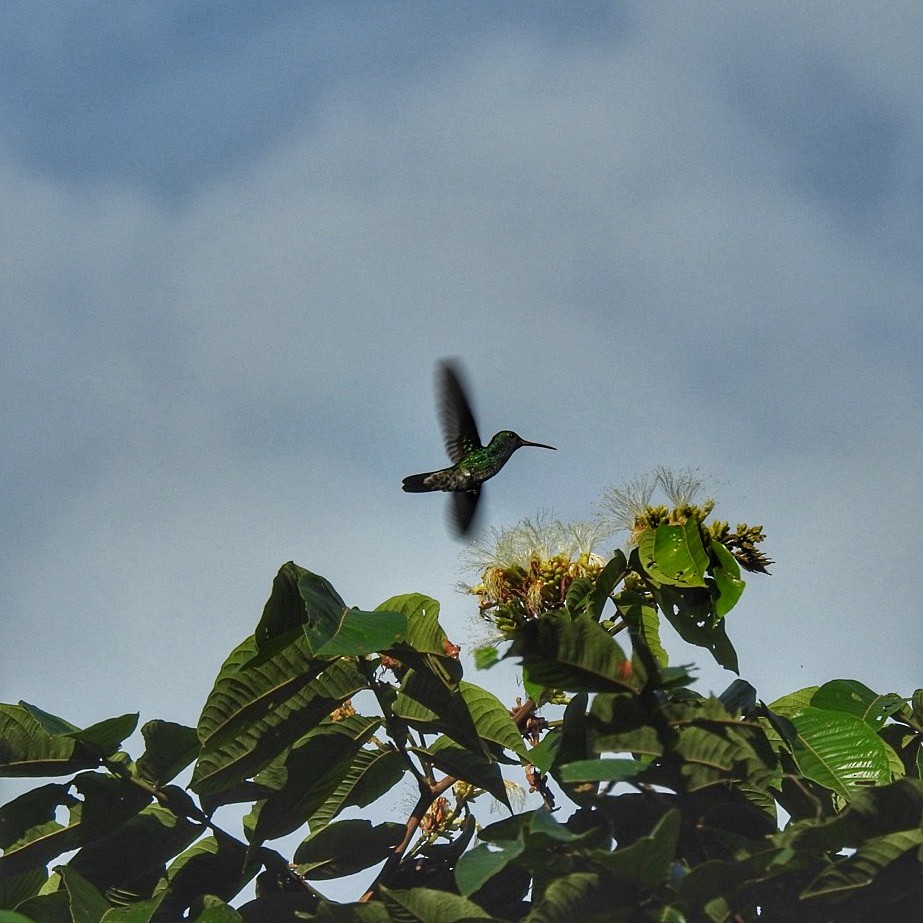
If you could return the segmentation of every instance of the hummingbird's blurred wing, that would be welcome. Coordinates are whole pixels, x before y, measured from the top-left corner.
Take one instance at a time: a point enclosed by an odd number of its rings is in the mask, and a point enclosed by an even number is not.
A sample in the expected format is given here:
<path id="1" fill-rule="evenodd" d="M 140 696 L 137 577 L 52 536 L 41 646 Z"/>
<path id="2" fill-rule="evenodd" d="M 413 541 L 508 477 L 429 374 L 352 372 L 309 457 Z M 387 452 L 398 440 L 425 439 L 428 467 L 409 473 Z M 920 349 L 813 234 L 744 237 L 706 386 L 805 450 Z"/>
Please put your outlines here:
<path id="1" fill-rule="evenodd" d="M 438 382 L 441 422 L 445 448 L 448 455 L 453 464 L 459 462 L 463 456 L 472 450 L 482 446 L 475 421 L 463 383 L 463 376 L 459 367 L 448 360 L 443 360 L 439 365 Z"/>
<path id="2" fill-rule="evenodd" d="M 480 494 L 480 486 L 472 490 L 454 492 L 450 494 L 451 512 L 451 521 L 458 536 L 465 536 L 471 528 L 476 512 Z"/>

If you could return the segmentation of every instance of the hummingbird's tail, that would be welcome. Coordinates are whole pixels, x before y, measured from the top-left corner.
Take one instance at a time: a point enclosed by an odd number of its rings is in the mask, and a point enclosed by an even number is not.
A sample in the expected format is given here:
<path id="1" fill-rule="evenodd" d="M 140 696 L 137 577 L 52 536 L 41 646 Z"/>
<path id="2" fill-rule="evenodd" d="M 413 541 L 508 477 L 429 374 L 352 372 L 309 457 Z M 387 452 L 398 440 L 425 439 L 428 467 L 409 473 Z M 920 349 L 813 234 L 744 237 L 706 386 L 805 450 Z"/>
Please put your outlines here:
<path id="1" fill-rule="evenodd" d="M 427 472 L 408 476 L 403 479 L 403 490 L 406 492 L 428 492 L 441 489 L 435 486 L 426 484 L 425 480 L 431 476 L 435 472 Z"/>

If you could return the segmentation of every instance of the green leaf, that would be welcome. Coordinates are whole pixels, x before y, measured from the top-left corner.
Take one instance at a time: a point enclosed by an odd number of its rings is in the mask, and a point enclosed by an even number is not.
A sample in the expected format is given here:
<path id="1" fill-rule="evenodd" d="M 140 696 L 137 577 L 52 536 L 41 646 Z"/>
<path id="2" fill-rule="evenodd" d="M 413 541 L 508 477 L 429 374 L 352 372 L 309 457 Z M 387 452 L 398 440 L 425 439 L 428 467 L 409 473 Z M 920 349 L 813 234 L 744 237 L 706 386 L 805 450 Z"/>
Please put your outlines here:
<path id="1" fill-rule="evenodd" d="M 194 919 L 193 923 L 244 923 L 244 917 L 222 900 L 211 895 L 204 895 L 202 902 L 203 910 Z M 104 923 L 110 923 L 109 916 Z"/>
<path id="2" fill-rule="evenodd" d="M 656 889 L 667 880 L 676 853 L 682 821 L 681 811 L 673 809 L 664 814 L 649 835 L 640 837 L 628 846 L 621 847 L 604 859 L 605 868 L 614 875 L 633 887 L 646 891 Z"/>
<path id="3" fill-rule="evenodd" d="M 791 824 L 777 836 L 781 845 L 801 851 L 828 851 L 834 853 L 845 848 L 855 848 L 867 839 L 907 830 L 917 830 L 923 828 L 923 784 L 920 780 L 905 778 L 885 786 L 860 789 L 841 812 L 825 820 Z"/>
<path id="4" fill-rule="evenodd" d="M 256 640 L 251 636 L 239 644 L 230 654 L 222 665 L 199 719 L 197 732 L 203 747 L 216 748 L 226 740 L 237 740 L 241 728 L 275 711 L 282 703 L 291 698 L 318 675 L 330 666 L 329 662 L 313 658 L 306 640 L 298 635 L 268 656 L 257 651 Z"/>
<path id="5" fill-rule="evenodd" d="M 918 829 L 910 831 L 902 831 L 875 838 L 867 839 L 858 846 L 854 854 L 823 870 L 802 893 L 801 897 L 808 898 L 830 894 L 839 897 L 845 892 L 860 892 L 868 888 L 877 876 L 909 854 L 913 856 L 915 884 L 919 892 L 919 863 L 917 856 L 923 843 L 923 830 Z M 895 882 L 889 880 L 886 887 L 893 890 Z"/>
<path id="6" fill-rule="evenodd" d="M 722 618 L 733 609 L 739 600 L 747 584 L 740 576 L 740 566 L 733 554 L 719 541 L 713 540 L 710 544 L 712 553 L 718 560 L 718 564 L 712 567 L 712 574 L 714 578 L 717 595 L 715 606 L 717 615 Z"/>
<path id="7" fill-rule="evenodd" d="M 104 896 L 84 878 L 72 869 L 65 866 L 57 869 L 60 875 L 69 899 L 70 907 L 74 923 L 98 923 L 110 906 Z"/>
<path id="8" fill-rule="evenodd" d="M 0 877 L 5 879 L 33 868 L 44 868 L 51 859 L 79 845 L 79 812 L 75 824 L 63 825 L 56 820 L 56 813 L 59 806 L 79 809 L 81 802 L 69 793 L 68 785 L 48 784 L 28 791 L 0 807 L 0 845 L 5 853 L 0 859 Z"/>
<path id="9" fill-rule="evenodd" d="M 628 572 L 628 565 L 625 555 L 621 550 L 617 550 L 597 577 L 589 605 L 589 614 L 598 622 L 606 604 L 615 588 L 624 578 Z"/>
<path id="10" fill-rule="evenodd" d="M 623 678 L 623 665 L 627 659 L 622 649 L 602 627 L 586 615 L 573 620 L 564 613 L 548 613 L 540 619 L 529 622 L 518 631 L 506 657 L 520 657 L 527 680 L 549 688 L 594 691 L 610 691 L 633 688 L 631 678 Z"/>
<path id="11" fill-rule="evenodd" d="M 11 910 L 0 910 L 0 923 L 36 923 L 33 919 L 22 914 Z"/>
<path id="12" fill-rule="evenodd" d="M 81 730 L 72 731 L 68 735 L 83 744 L 91 752 L 96 752 L 102 757 L 109 757 L 118 750 L 122 742 L 135 731 L 140 716 L 136 712 L 101 721 Z"/>
<path id="13" fill-rule="evenodd" d="M 439 603 L 430 597 L 417 593 L 413 593 L 392 597 L 376 607 L 376 611 L 397 612 L 405 618 L 406 626 L 405 643 L 418 652 L 435 655 L 433 666 L 446 659 L 455 660 L 453 656 L 446 653 L 451 644 L 438 619 L 440 608 Z"/>
<path id="14" fill-rule="evenodd" d="M 311 637 L 316 657 L 360 656 L 388 650 L 403 639 L 406 629 L 406 619 L 402 614 L 395 612 L 378 611 L 368 612 L 355 609 L 344 609 L 333 636 L 321 643 L 321 637 L 319 633 Z"/>
<path id="15" fill-rule="evenodd" d="M 669 586 L 663 586 L 654 591 L 655 600 L 673 627 L 685 641 L 708 650 L 720 665 L 739 674 L 737 655 L 726 633 L 724 620 L 719 618 L 714 608 L 714 602 L 709 592 L 698 588 L 680 589 Z"/>
<path id="16" fill-rule="evenodd" d="M 791 718 L 812 704 L 813 697 L 819 687 L 815 686 L 808 686 L 780 698 L 768 706 L 770 711 L 785 718 Z"/>
<path id="17" fill-rule="evenodd" d="M 570 783 L 595 782 L 620 782 L 633 778 L 646 770 L 650 764 L 639 760 L 629 759 L 588 759 L 566 763 L 556 769 L 563 781 Z"/>
<path id="18" fill-rule="evenodd" d="M 274 639 L 290 635 L 293 631 L 301 629 L 309 617 L 305 602 L 298 588 L 298 582 L 304 576 L 315 576 L 308 571 L 290 561 L 282 566 L 274 579 L 270 596 L 265 605 L 261 619 L 255 631 L 256 646 L 261 651 Z M 330 591 L 342 607 L 346 606 L 330 586 Z"/>
<path id="19" fill-rule="evenodd" d="M 381 718 L 352 715 L 340 721 L 327 721 L 307 734 L 285 757 L 269 767 L 256 778 L 258 782 L 276 790 L 255 808 L 251 815 L 251 842 L 256 843 L 288 834 L 307 822 L 335 792 L 361 749 L 381 723 Z"/>
<path id="20" fill-rule="evenodd" d="M 386 859 L 405 834 L 405 825 L 391 822 L 382 823 L 373 827 L 369 820 L 352 819 L 332 823 L 314 833 L 300 844 L 296 850 L 293 858 L 299 874 L 311 880 L 327 880 L 354 874 Z"/>
<path id="21" fill-rule="evenodd" d="M 709 562 L 708 555 L 702 542 L 699 523 L 693 517 L 681 525 L 660 524 L 655 530 L 645 530 L 638 538 L 638 550 L 641 563 L 652 579 L 659 583 L 685 587 L 705 587 L 706 583 L 704 578 Z"/>
<path id="22" fill-rule="evenodd" d="M 346 699 L 366 686 L 366 681 L 353 662 L 344 658 L 333 662 L 315 661 L 306 654 L 304 639 L 299 639 L 256 667 L 240 668 L 236 665 L 253 651 L 254 644 L 251 638 L 237 649 L 222 669 L 200 719 L 198 731 L 203 747 L 193 774 L 191 787 L 200 794 L 219 792 L 254 774 L 266 766 L 292 743 L 330 714 Z M 318 666 L 326 667 L 320 676 L 316 676 Z"/>
<path id="23" fill-rule="evenodd" d="M 258 864 L 247 861 L 247 848 L 234 839 L 225 835 L 215 834 L 201 839 L 176 858 L 167 871 L 169 882 L 169 904 L 179 912 L 187 908 L 199 897 L 206 894 L 212 894 L 226 901 L 232 899 L 253 877 L 258 869 Z"/>
<path id="24" fill-rule="evenodd" d="M 449 689 L 429 673 L 412 669 L 406 676 L 393 706 L 394 714 L 411 723 L 444 733 L 461 744 L 473 750 L 483 750 L 482 742 L 489 742 L 512 751 L 525 758 L 528 753 L 520 732 L 510 716 L 508 709 L 491 693 L 471 683 L 460 682 L 456 690 Z"/>
<path id="25" fill-rule="evenodd" d="M 595 587 L 595 582 L 592 577 L 584 576 L 573 579 L 565 594 L 564 605 L 565 609 L 573 616 L 584 614 L 593 616 L 592 593 Z"/>
<path id="26" fill-rule="evenodd" d="M 40 867 L 13 874 L 5 874 L 0 865 L 0 907 L 17 907 L 23 902 L 40 893 L 49 878 L 47 867 L 42 863 Z"/>
<path id="27" fill-rule="evenodd" d="M 297 587 L 304 604 L 302 627 L 309 644 L 308 652 L 317 657 L 358 656 L 385 650 L 404 638 L 406 619 L 401 613 L 388 611 L 366 612 L 348 608 L 329 582 L 321 576 L 300 569 Z M 292 612 L 296 608 L 289 603 Z M 286 588 L 286 598 L 290 594 Z"/>
<path id="28" fill-rule="evenodd" d="M 69 737 L 50 733 L 44 728 L 48 721 L 41 721 L 35 717 L 35 707 L 1 704 L 0 709 L 0 776 L 15 777 L 45 777 L 69 774 L 80 770 L 93 768 L 99 765 L 99 756 L 90 753 L 77 741 Z"/>
<path id="29" fill-rule="evenodd" d="M 384 653 L 411 667 L 433 673 L 444 685 L 454 688 L 461 679 L 462 669 L 457 656 L 457 648 L 452 644 L 438 620 L 439 605 L 436 600 L 421 594 L 408 594 L 394 597 L 381 604 L 376 611 L 383 610 L 398 612 L 406 618 L 405 639 Z"/>
<path id="30" fill-rule="evenodd" d="M 884 743 L 871 727 L 853 715 L 809 706 L 791 718 L 798 732 L 794 756 L 799 768 L 808 778 L 848 799 L 862 786 L 883 785 L 891 781 L 890 766 Z"/>
<path id="31" fill-rule="evenodd" d="M 72 732 L 81 730 L 77 726 L 60 717 L 47 712 L 36 706 L 20 699 L 19 706 L 27 711 L 38 723 L 46 733 L 53 736 L 68 735 Z"/>
<path id="32" fill-rule="evenodd" d="M 462 896 L 467 897 L 479 890 L 483 885 L 521 855 L 525 847 L 522 829 L 516 839 L 501 841 L 497 847 L 491 848 L 483 843 L 463 854 L 459 859 L 454 871 L 455 881 Z"/>
<path id="33" fill-rule="evenodd" d="M 879 695 L 860 682 L 853 680 L 838 679 L 825 683 L 814 692 L 810 704 L 818 708 L 847 713 L 854 715 L 876 730 L 883 726 L 888 719 L 903 707 L 904 700 L 895 694 Z"/>
<path id="34" fill-rule="evenodd" d="M 85 846 L 71 859 L 69 866 L 102 891 L 114 888 L 132 890 L 139 882 L 157 878 L 165 864 L 201 836 L 203 827 L 180 817 L 158 804 L 150 804 L 111 833 Z"/>
<path id="35" fill-rule="evenodd" d="M 172 722 L 156 719 L 143 724 L 141 731 L 146 747 L 145 751 L 136 763 L 136 769 L 140 778 L 146 781 L 161 785 L 168 783 L 180 772 L 195 760 L 200 750 L 199 738 L 195 729 Z"/>
<path id="36" fill-rule="evenodd" d="M 593 752 L 629 753 L 654 757 L 662 755 L 663 747 L 657 729 L 650 723 L 651 718 L 636 696 L 628 694 L 609 695 L 603 694 L 595 697 L 591 706 L 588 721 L 588 732 Z"/>
<path id="37" fill-rule="evenodd" d="M 666 667 L 669 662 L 668 654 L 662 646 L 659 631 L 659 616 L 656 608 L 648 603 L 649 597 L 635 591 L 625 590 L 617 596 L 616 603 L 618 612 L 629 626 L 632 632 L 648 649 L 660 667 Z"/>
<path id="38" fill-rule="evenodd" d="M 402 778 L 408 766 L 399 751 L 389 748 L 372 750 L 360 750 L 354 758 L 350 767 L 335 789 L 312 815 L 309 821 L 312 832 L 329 823 L 340 811 L 349 806 L 365 807 L 392 789 Z"/>
<path id="39" fill-rule="evenodd" d="M 576 919 L 586 918 L 612 911 L 612 889 L 610 883 L 601 879 L 598 874 L 585 872 L 576 872 L 560 877 L 555 877 L 538 900 L 533 900 L 533 908 L 525 919 L 526 923 L 572 923 Z"/>
<path id="40" fill-rule="evenodd" d="M 486 920 L 495 923 L 493 918 L 470 900 L 444 891 L 425 888 L 416 888 L 404 891 L 395 891 L 381 887 L 381 898 L 392 919 L 401 923 L 481 923 Z"/>
<path id="41" fill-rule="evenodd" d="M 488 645 L 488 646 L 476 648 L 473 652 L 474 660 L 476 668 L 480 670 L 485 670 L 491 668 L 502 659 L 496 645 Z"/>

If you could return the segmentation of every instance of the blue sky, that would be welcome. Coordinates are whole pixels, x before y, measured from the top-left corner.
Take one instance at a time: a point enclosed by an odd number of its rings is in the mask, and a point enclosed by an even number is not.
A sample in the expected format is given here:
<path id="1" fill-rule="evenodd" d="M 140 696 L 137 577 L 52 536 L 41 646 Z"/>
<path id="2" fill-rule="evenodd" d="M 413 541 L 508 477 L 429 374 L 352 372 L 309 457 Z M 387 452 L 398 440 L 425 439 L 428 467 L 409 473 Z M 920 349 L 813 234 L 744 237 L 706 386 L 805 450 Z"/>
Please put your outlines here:
<path id="1" fill-rule="evenodd" d="M 507 426 L 560 451 L 518 454 L 489 488 L 484 521 L 502 527 L 544 508 L 583 519 L 603 490 L 662 464 L 701 471 L 724 519 L 765 524 L 774 576 L 754 577 L 729 626 L 745 676 L 767 701 L 804 685 L 842 676 L 908 694 L 921 683 L 920 463 L 923 423 L 923 88 L 918 63 L 923 8 L 913 3 L 477 3 L 67 3 L 8 4 L 0 14 L 0 171 L 3 280 L 0 600 L 5 614 L 1 698 L 26 699 L 82 725 L 124 710 L 193 724 L 222 657 L 255 626 L 277 567 L 290 558 L 328 577 L 351 604 L 369 607 L 398 592 L 436 595 L 454 641 L 472 648 L 471 601 L 456 593 L 462 548 L 445 530 L 443 498 L 402 494 L 401 477 L 442 463 L 432 388 L 433 363 L 441 356 L 462 356 L 473 382 L 483 436 Z M 675 660 L 701 664 L 701 689 L 722 689 L 732 678 L 674 640 Z"/>

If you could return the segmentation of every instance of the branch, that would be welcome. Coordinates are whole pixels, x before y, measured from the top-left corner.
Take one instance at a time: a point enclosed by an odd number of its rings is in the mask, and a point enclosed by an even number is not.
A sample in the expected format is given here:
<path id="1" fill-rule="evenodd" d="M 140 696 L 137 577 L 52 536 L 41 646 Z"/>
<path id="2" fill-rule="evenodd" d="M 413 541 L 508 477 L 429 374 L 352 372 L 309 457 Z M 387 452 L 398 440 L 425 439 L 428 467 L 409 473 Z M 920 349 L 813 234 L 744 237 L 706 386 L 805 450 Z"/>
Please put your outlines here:
<path id="1" fill-rule="evenodd" d="M 374 881 L 360 898 L 358 902 L 368 902 L 374 897 L 382 882 L 386 880 L 400 864 L 423 818 L 435 800 L 458 781 L 458 777 L 448 775 L 439 781 L 426 786 L 406 822 L 404 835 L 400 843 L 396 845 Z M 536 708 L 534 700 L 528 699 L 512 713 L 512 719 L 520 729 Z"/>

